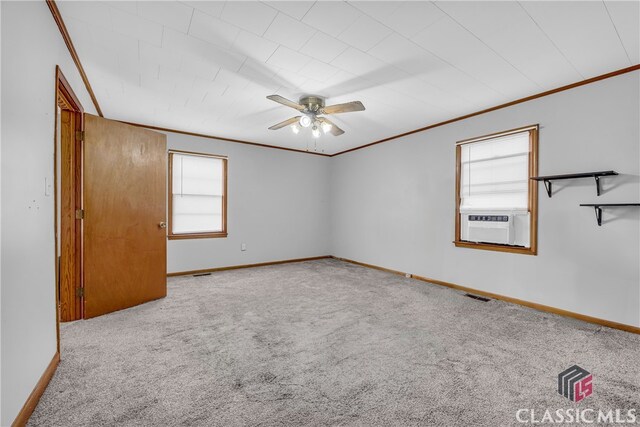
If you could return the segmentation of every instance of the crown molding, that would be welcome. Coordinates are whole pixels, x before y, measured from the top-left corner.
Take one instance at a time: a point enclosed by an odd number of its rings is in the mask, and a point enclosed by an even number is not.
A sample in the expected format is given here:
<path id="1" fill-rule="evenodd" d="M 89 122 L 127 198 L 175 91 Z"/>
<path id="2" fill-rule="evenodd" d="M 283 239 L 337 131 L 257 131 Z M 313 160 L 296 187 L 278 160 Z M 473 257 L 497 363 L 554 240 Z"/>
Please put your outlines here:
<path id="1" fill-rule="evenodd" d="M 289 151 L 326 157 L 330 157 L 333 155 L 328 154 L 304 150 L 278 146 L 271 145 L 223 137 L 180 130 L 136 123 L 124 121 L 119 121 L 122 123 L 152 130 L 175 133 L 217 140 L 222 141 L 268 148 Z"/>
<path id="2" fill-rule="evenodd" d="M 536 94 L 475 112 L 437 123 L 420 128 L 400 134 L 382 139 L 377 141 L 333 154 L 331 157 L 337 156 L 400 138 L 449 124 L 494 111 L 547 96 L 564 91 L 631 72 L 636 71 L 640 69 L 640 63 L 632 66 L 628 67 L 587 79 Z"/>
<path id="3" fill-rule="evenodd" d="M 49 8 L 58 27 L 65 43 L 81 77 L 90 96 L 94 106 L 99 116 L 104 117 L 94 92 L 83 67 L 73 43 L 67 29 L 56 3 L 55 0 L 46 0 L 46 3 Z"/>

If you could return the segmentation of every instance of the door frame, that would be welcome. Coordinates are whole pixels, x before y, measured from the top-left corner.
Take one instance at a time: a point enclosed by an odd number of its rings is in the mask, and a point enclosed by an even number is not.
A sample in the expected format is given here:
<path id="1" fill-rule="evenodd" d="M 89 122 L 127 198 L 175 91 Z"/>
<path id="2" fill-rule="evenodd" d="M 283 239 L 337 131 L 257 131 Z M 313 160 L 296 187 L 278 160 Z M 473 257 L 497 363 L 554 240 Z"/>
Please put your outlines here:
<path id="1" fill-rule="evenodd" d="M 83 244 L 82 221 L 76 218 L 69 230 L 61 225 L 61 234 L 67 232 L 73 236 L 72 241 L 63 246 L 59 241 L 62 237 L 58 232 L 58 173 L 62 184 L 71 196 L 70 205 L 60 201 L 61 217 L 77 218 L 76 211 L 82 209 L 82 193 L 83 157 L 82 140 L 84 128 L 84 110 L 81 104 L 59 66 L 56 66 L 55 78 L 54 165 L 54 209 L 55 263 L 56 315 L 58 350 L 60 351 L 59 322 L 83 319 L 84 303 L 81 292 L 74 292 L 75 289 L 83 289 L 83 265 L 82 248 Z M 73 147 L 66 151 L 68 154 L 67 161 L 73 162 L 71 168 L 61 167 L 59 172 L 57 163 L 58 149 L 58 107 L 66 113 L 60 119 L 60 145 L 62 153 L 63 144 L 73 143 Z M 61 261 L 62 252 L 67 253 L 68 267 L 73 281 L 71 289 L 61 286 Z M 65 310 L 60 310 L 64 301 Z M 66 161 L 61 158 L 61 166 Z M 67 117 L 66 122 L 61 119 Z"/>

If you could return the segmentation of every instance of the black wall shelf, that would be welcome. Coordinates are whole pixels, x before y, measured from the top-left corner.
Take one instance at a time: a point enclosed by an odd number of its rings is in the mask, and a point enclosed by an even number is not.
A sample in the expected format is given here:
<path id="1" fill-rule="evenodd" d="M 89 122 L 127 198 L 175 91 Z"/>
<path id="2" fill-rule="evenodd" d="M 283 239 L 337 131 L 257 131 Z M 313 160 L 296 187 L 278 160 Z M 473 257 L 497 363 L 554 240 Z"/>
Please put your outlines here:
<path id="1" fill-rule="evenodd" d="M 578 173 L 573 174 L 555 175 L 533 177 L 529 178 L 536 181 L 543 181 L 548 195 L 550 197 L 552 197 L 552 181 L 557 180 L 573 179 L 586 178 L 593 178 L 595 179 L 597 194 L 599 197 L 600 193 L 600 177 L 618 175 L 618 173 L 614 171 L 600 171 L 596 172 Z"/>
<path id="2" fill-rule="evenodd" d="M 631 206 L 640 207 L 640 203 L 606 203 L 602 204 L 580 204 L 580 206 L 588 207 L 592 207 L 594 208 L 598 226 L 602 226 L 602 208 L 617 207 L 629 207 Z"/>

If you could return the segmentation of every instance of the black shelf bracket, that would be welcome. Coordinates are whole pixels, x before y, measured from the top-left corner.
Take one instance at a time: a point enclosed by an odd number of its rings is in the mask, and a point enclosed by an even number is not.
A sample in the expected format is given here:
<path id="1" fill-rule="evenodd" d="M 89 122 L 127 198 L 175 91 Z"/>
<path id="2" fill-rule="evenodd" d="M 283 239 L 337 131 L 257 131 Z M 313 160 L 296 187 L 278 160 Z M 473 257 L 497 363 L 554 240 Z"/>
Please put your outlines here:
<path id="1" fill-rule="evenodd" d="M 589 207 L 593 207 L 595 211 L 596 219 L 599 227 L 602 225 L 602 208 L 605 207 L 632 207 L 630 206 L 640 207 L 640 203 L 610 203 L 608 204 L 580 204 L 580 206 Z"/>
<path id="2" fill-rule="evenodd" d="M 543 181 L 546 190 L 549 197 L 552 197 L 552 181 L 557 180 L 574 179 L 592 177 L 595 179 L 596 189 L 597 194 L 599 197 L 601 193 L 600 182 L 600 177 L 618 175 L 618 173 L 614 171 L 600 171 L 596 172 L 592 172 L 571 174 L 558 175 L 554 175 L 533 177 L 529 178 L 536 181 Z"/>
<path id="3" fill-rule="evenodd" d="M 594 208 L 597 222 L 598 226 L 601 226 L 602 224 L 602 208 L 598 206 L 595 206 Z"/>
<path id="4" fill-rule="evenodd" d="M 552 196 L 552 182 L 549 180 L 544 180 L 543 182 L 545 186 L 545 188 L 549 198 L 553 197 Z"/>

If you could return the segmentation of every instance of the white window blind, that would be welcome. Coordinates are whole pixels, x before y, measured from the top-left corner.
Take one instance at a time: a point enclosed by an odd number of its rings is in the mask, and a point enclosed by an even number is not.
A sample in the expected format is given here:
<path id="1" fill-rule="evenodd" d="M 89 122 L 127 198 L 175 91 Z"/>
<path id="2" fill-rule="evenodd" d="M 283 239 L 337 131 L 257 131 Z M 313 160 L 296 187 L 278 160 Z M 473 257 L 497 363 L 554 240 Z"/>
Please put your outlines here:
<path id="1" fill-rule="evenodd" d="M 528 210 L 529 159 L 529 131 L 525 131 L 514 134 L 461 145 L 461 160 L 460 193 L 461 199 L 460 208 L 470 210 L 488 210 L 497 209 Z"/>
<path id="2" fill-rule="evenodd" d="M 224 165 L 224 160 L 219 158 L 173 153 L 172 158 L 172 234 L 219 232 L 223 231 Z"/>

